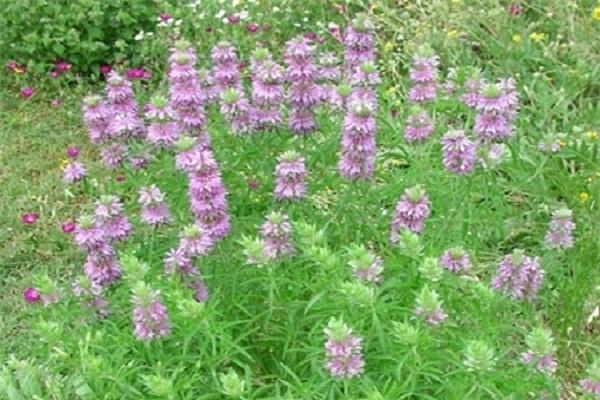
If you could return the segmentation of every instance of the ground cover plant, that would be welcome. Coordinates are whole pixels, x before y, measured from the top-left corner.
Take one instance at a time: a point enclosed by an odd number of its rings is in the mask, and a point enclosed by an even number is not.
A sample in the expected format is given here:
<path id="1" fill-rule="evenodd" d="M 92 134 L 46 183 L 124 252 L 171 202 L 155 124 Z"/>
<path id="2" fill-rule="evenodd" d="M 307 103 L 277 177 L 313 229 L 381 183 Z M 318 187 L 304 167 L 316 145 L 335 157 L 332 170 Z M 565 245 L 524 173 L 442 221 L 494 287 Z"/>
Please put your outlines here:
<path id="1" fill-rule="evenodd" d="M 45 58 L 8 60 L 1 81 L 1 286 L 0 398 L 12 399 L 563 399 L 600 397 L 598 195 L 598 77 L 600 6 L 592 2 L 536 1 L 532 2 L 453 1 L 422 2 L 329 3 L 263 2 L 148 4 L 156 18 L 155 28 L 142 23 L 128 50 L 105 62 Z"/>

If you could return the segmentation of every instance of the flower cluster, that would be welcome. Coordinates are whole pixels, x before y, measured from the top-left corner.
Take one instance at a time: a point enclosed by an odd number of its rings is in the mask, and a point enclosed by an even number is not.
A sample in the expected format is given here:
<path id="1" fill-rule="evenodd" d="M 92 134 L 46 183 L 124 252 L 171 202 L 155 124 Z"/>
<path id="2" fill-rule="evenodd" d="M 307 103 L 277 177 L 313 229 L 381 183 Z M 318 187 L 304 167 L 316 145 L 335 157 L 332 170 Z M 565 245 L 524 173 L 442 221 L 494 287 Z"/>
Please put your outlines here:
<path id="1" fill-rule="evenodd" d="M 95 285 L 85 278 L 76 281 L 73 285 L 73 293 L 82 303 L 83 307 L 92 311 L 97 318 L 102 319 L 111 315 L 111 312 L 108 307 L 108 302 L 103 293 L 104 288 L 101 286 Z"/>
<path id="2" fill-rule="evenodd" d="M 362 339 L 354 335 L 352 329 L 347 326 L 343 321 L 332 318 L 324 330 L 327 339 L 325 343 L 326 366 L 332 377 L 338 379 L 358 377 L 364 373 L 365 363 L 362 352 Z"/>
<path id="3" fill-rule="evenodd" d="M 80 162 L 72 161 L 65 166 L 63 173 L 63 179 L 66 183 L 71 184 L 76 183 L 84 179 L 87 174 L 87 171 L 84 165 Z"/>
<path id="4" fill-rule="evenodd" d="M 501 292 L 516 300 L 534 298 L 542 283 L 543 277 L 543 271 L 540 267 L 538 257 L 533 258 L 526 256 L 522 250 L 515 250 L 512 254 L 505 256 L 500 263 L 496 275 L 492 280 L 492 287 Z"/>
<path id="5" fill-rule="evenodd" d="M 470 270 L 471 266 L 470 258 L 468 253 L 463 248 L 459 247 L 455 247 L 447 250 L 440 256 L 439 262 L 441 266 L 450 271 L 455 273 L 466 272 Z"/>
<path id="6" fill-rule="evenodd" d="M 275 197 L 279 200 L 299 200 L 305 197 L 306 192 L 305 179 L 307 175 L 304 158 L 294 151 L 287 151 L 280 156 L 278 160 L 279 162 L 275 170 L 276 176 L 276 183 L 274 191 Z"/>
<path id="7" fill-rule="evenodd" d="M 518 102 L 518 95 L 513 78 L 502 80 L 495 84 L 482 84 L 476 98 L 475 108 L 478 113 L 475 120 L 474 133 L 479 138 L 484 141 L 504 140 L 513 136 L 513 126 L 517 116 Z"/>
<path id="8" fill-rule="evenodd" d="M 256 110 L 245 97 L 243 90 L 232 88 L 226 88 L 221 95 L 221 101 L 220 110 L 225 119 L 229 122 L 232 134 L 237 135 L 248 135 L 253 133 L 257 130 L 258 114 Z"/>
<path id="9" fill-rule="evenodd" d="M 475 166 L 477 158 L 477 145 L 466 136 L 463 130 L 452 130 L 445 134 L 441 141 L 442 145 L 443 161 L 444 167 L 450 172 L 459 175 L 463 175 L 472 171 Z"/>
<path id="10" fill-rule="evenodd" d="M 341 71 L 339 65 L 339 60 L 333 52 L 326 52 L 319 57 L 318 64 L 318 71 L 317 82 L 319 83 L 321 91 L 321 97 L 324 102 L 334 106 L 338 106 L 335 100 L 336 96 L 336 87 L 341 78 Z"/>
<path id="11" fill-rule="evenodd" d="M 178 274 L 188 288 L 192 289 L 194 293 L 194 299 L 199 302 L 205 302 L 208 298 L 208 290 L 205 285 L 200 272 L 193 266 L 190 255 L 186 247 L 180 246 L 179 248 L 171 249 L 166 255 L 164 262 L 164 271 L 166 275 Z"/>
<path id="12" fill-rule="evenodd" d="M 565 208 L 556 210 L 552 214 L 552 218 L 549 224 L 549 228 L 545 238 L 545 243 L 549 248 L 558 249 L 568 249 L 573 247 L 573 232 L 576 226 L 572 218 L 572 211 Z"/>
<path id="13" fill-rule="evenodd" d="M 380 284 L 382 281 L 383 265 L 383 259 L 369 251 L 363 245 L 353 245 L 348 250 L 350 260 L 349 260 L 348 264 L 352 269 L 354 276 L 359 280 L 369 283 L 373 283 Z"/>
<path id="14" fill-rule="evenodd" d="M 432 121 L 427 112 L 423 108 L 416 106 L 411 107 L 411 111 L 406 123 L 405 130 L 405 139 L 409 142 L 423 142 L 432 135 L 435 129 Z"/>
<path id="15" fill-rule="evenodd" d="M 423 319 L 428 324 L 432 326 L 440 325 L 447 317 L 447 316 L 442 307 L 442 303 L 437 292 L 425 285 L 417 296 L 416 300 L 415 315 Z"/>
<path id="16" fill-rule="evenodd" d="M 152 98 L 151 103 L 146 105 L 145 112 L 146 117 L 149 121 L 147 140 L 156 147 L 163 148 L 169 148 L 173 146 L 177 140 L 179 135 L 179 129 L 178 124 L 175 120 L 176 117 L 175 112 L 170 106 L 167 98 L 160 96 L 156 96 Z"/>
<path id="17" fill-rule="evenodd" d="M 181 152 L 178 159 L 188 176 L 189 182 L 188 192 L 192 210 L 200 227 L 205 230 L 214 241 L 220 240 L 230 232 L 230 221 L 226 196 L 226 191 L 221 178 L 219 168 L 211 150 L 200 145 L 196 145 L 192 150 L 183 157 Z"/>
<path id="18" fill-rule="evenodd" d="M 195 136 L 201 136 L 206 120 L 204 108 L 204 98 L 202 90 L 195 67 L 197 58 L 194 50 L 188 41 L 179 41 L 171 51 L 169 58 L 169 69 L 167 75 L 169 83 L 170 108 L 175 112 L 176 120 L 179 126 L 180 131 L 184 131 L 188 134 Z"/>
<path id="19" fill-rule="evenodd" d="M 135 100 L 135 96 L 131 82 L 119 75 L 116 71 L 112 71 L 107 77 L 106 94 L 110 111 L 110 121 L 108 127 L 109 136 L 114 139 L 127 140 L 133 138 L 141 138 L 145 136 L 145 126 L 138 114 L 138 106 Z"/>
<path id="20" fill-rule="evenodd" d="M 256 120 L 259 129 L 271 129 L 280 124 L 282 120 L 280 107 L 284 99 L 284 92 L 283 83 L 284 75 L 282 67 L 272 60 L 271 54 L 265 48 L 259 48 L 253 53 L 252 66 L 251 70 L 253 74 L 252 85 L 252 102 L 256 109 Z"/>
<path id="21" fill-rule="evenodd" d="M 338 168 L 341 175 L 345 178 L 350 180 L 367 179 L 371 177 L 374 171 L 375 166 L 376 144 L 376 131 L 377 129 L 375 115 L 376 107 L 371 98 L 364 96 L 359 96 L 358 93 L 365 94 L 367 93 L 355 91 L 350 97 L 346 115 L 343 122 L 343 128 L 340 160 L 338 164 Z"/>
<path id="22" fill-rule="evenodd" d="M 285 256 L 295 254 L 295 249 L 291 241 L 292 226 L 288 220 L 288 216 L 284 214 L 276 212 L 272 212 L 267 217 L 261 228 L 261 233 L 264 243 L 263 256 L 271 260 L 278 260 Z"/>
<path id="23" fill-rule="evenodd" d="M 290 129 L 296 134 L 302 135 L 312 132 L 318 127 L 314 117 L 313 108 L 321 101 L 321 91 L 319 87 L 315 82 L 318 76 L 318 70 L 314 63 L 314 50 L 310 44 L 309 40 L 305 38 L 297 38 L 287 41 L 284 59 L 287 66 L 285 75 L 289 85 L 288 99 L 291 109 L 288 124 Z"/>
<path id="24" fill-rule="evenodd" d="M 395 212 L 392 222 L 391 233 L 391 242 L 398 245 L 399 239 L 399 233 L 404 230 L 419 234 L 423 231 L 425 220 L 431 215 L 429 200 L 424 190 L 419 185 L 411 188 L 406 189 L 396 205 Z"/>
<path id="25" fill-rule="evenodd" d="M 101 96 L 95 95 L 91 95 L 84 98 L 83 103 L 83 117 L 91 142 L 97 144 L 105 142 L 109 140 L 110 136 L 108 132 L 108 126 L 111 119 L 111 110 L 107 103 L 103 100 Z"/>
<path id="26" fill-rule="evenodd" d="M 580 386 L 583 392 L 600 399 L 600 360 L 597 358 L 587 370 L 587 377 L 579 381 Z"/>
<path id="27" fill-rule="evenodd" d="M 133 291 L 133 311 L 134 333 L 137 338 L 142 341 L 147 341 L 169 336 L 171 332 L 170 322 L 166 308 L 161 301 L 159 292 L 150 288 L 143 282 L 138 282 Z"/>
<path id="28" fill-rule="evenodd" d="M 409 75 L 412 85 L 408 95 L 409 101 L 413 103 L 425 103 L 433 101 L 437 98 L 437 69 L 439 65 L 439 59 L 429 47 L 423 46 L 413 58 Z"/>
<path id="29" fill-rule="evenodd" d="M 152 185 L 149 187 L 142 187 L 139 192 L 139 202 L 142 206 L 141 215 L 142 222 L 149 225 L 156 226 L 169 223 L 171 219 L 170 213 L 164 200 L 164 193 L 161 192 L 156 185 Z"/>
<path id="30" fill-rule="evenodd" d="M 375 61 L 375 52 L 374 48 L 375 44 L 374 29 L 373 23 L 366 14 L 360 14 L 355 18 L 347 29 L 343 38 L 344 50 L 344 68 L 347 73 L 352 73 L 356 67 L 361 65 L 366 62 L 371 62 Z"/>
<path id="31" fill-rule="evenodd" d="M 526 338 L 526 343 L 528 347 L 528 351 L 524 352 L 521 358 L 524 363 L 533 366 L 540 371 L 546 374 L 553 375 L 558 365 L 555 356 L 556 348 L 553 342 L 553 338 L 551 333 L 548 329 L 542 328 L 534 328 Z"/>
<path id="32" fill-rule="evenodd" d="M 228 41 L 221 41 L 214 46 L 211 51 L 211 60 L 213 64 L 212 77 L 215 81 L 217 95 L 221 95 L 226 89 L 231 88 L 241 91 L 243 90 L 241 82 L 237 55 L 236 54 L 235 49 Z"/>

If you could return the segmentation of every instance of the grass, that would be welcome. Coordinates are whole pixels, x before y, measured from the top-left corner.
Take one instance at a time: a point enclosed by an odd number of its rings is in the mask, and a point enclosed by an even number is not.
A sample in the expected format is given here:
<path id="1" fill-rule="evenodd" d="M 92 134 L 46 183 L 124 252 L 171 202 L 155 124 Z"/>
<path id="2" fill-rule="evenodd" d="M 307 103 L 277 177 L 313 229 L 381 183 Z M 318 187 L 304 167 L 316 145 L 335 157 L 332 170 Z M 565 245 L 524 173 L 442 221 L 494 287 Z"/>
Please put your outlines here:
<path id="1" fill-rule="evenodd" d="M 495 0 L 466 2 L 406 2 L 400 5 L 382 3 L 372 13 L 377 23 L 385 81 L 380 90 L 377 172 L 369 183 L 348 184 L 336 170 L 341 114 L 321 111 L 319 132 L 306 138 L 293 137 L 285 130 L 242 138 L 232 137 L 216 110 L 210 112 L 209 130 L 228 194 L 234 232 L 198 263 L 210 292 L 210 300 L 202 306 L 190 302 L 178 281 L 162 276 L 162 255 L 177 243 L 178 230 L 191 220 L 184 176 L 174 171 L 172 154 L 160 152 L 147 170 L 107 172 L 99 163 L 98 149 L 88 142 L 80 116 L 80 99 L 86 92 L 100 89 L 86 85 L 41 91 L 28 102 L 17 99 L 18 85 L 2 77 L 9 90 L 0 93 L 0 225 L 0 314 L 1 358 L 22 360 L 7 362 L 0 378 L 0 393 L 8 393 L 10 375 L 17 394 L 10 398 L 128 398 L 223 399 L 220 375 L 233 368 L 246 383 L 245 399 L 481 399 L 574 398 L 586 367 L 599 352 L 598 321 L 589 316 L 600 303 L 598 224 L 599 181 L 598 142 L 585 132 L 598 130 L 598 43 L 591 40 L 600 28 L 590 17 L 594 2 L 533 1 L 523 6 L 523 15 L 512 19 Z M 403 138 L 407 63 L 417 42 L 428 40 L 441 56 L 444 76 L 450 67 L 479 67 L 489 79 L 513 74 L 518 79 L 521 103 L 516 137 L 508 142 L 509 158 L 496 170 L 478 170 L 467 177 L 454 177 L 442 168 L 439 138 L 450 127 L 472 127 L 473 114 L 455 100 L 439 100 L 431 110 L 436 120 L 436 136 L 421 147 L 408 146 Z M 172 338 L 154 343 L 139 343 L 132 335 L 130 290 L 133 283 L 127 278 L 108 293 L 114 315 L 105 322 L 91 321 L 69 293 L 70 282 L 80 273 L 84 257 L 60 230 L 60 224 L 85 212 L 102 193 L 119 195 L 136 227 L 134 236 L 118 248 L 150 265 L 145 281 L 161 290 L 175 328 Z M 417 271 L 422 257 L 409 257 L 389 245 L 389 226 L 395 203 L 404 189 L 420 183 L 431 200 L 433 212 L 421 240 L 424 255 L 436 256 L 449 247 L 462 244 L 476 262 L 468 276 L 445 275 L 439 283 L 429 283 L 441 296 L 450 319 L 440 328 L 432 329 L 411 319 L 415 297 L 427 280 Z M 316 249 L 303 247 L 297 232 L 298 257 L 260 269 L 246 265 L 239 242 L 243 235 L 256 235 L 267 212 L 285 210 L 294 224 L 306 221 L 327 233 Z M 538 299 L 530 303 L 511 302 L 487 289 L 500 258 L 517 247 L 539 256 L 547 276 Z M 364 341 L 366 373 L 362 379 L 340 382 L 331 380 L 323 367 L 323 329 L 330 317 L 342 317 Z M 345 248 L 353 243 L 366 245 L 385 260 L 384 280 L 373 303 L 362 306 L 340 289 L 341 283 L 352 279 Z M 275 157 L 289 148 L 307 157 L 309 198 L 299 204 L 279 204 L 272 197 Z M 555 379 L 533 371 L 519 361 L 527 333 L 539 325 L 553 330 L 560 368 Z M 153 182 L 164 191 L 177 223 L 156 231 L 143 227 L 137 219 L 137 189 Z M 573 210 L 577 224 L 575 248 L 562 254 L 542 247 L 550 210 L 562 203 Z M 64 299 L 52 308 L 33 307 L 22 302 L 22 289 L 34 285 L 46 274 L 63 287 Z M 493 373 L 471 374 L 463 365 L 464 349 L 469 340 L 483 340 L 495 350 L 498 361 Z M 82 186 L 66 187 L 58 164 L 71 144 L 80 147 L 92 179 Z M 564 148 L 554 156 L 539 152 L 536 146 L 546 133 L 565 132 Z M 419 331 L 417 344 L 403 343 L 393 322 L 407 321 Z M 37 211 L 41 219 L 33 226 L 21 225 L 20 214 Z M 142 105 L 157 88 L 153 82 L 149 88 L 138 87 L 138 101 Z M 546 32 L 548 39 L 537 43 L 528 38 L 531 32 Z M 51 99 L 60 96 L 64 103 L 57 109 L 48 106 Z M 382 51 L 388 40 L 395 44 L 395 51 Z M 249 189 L 248 179 L 260 183 L 256 190 Z M 239 52 L 247 58 L 251 48 L 243 47 Z M 401 112 L 395 120 L 389 113 L 393 108 Z M 115 175 L 125 175 L 125 182 L 116 182 Z"/>

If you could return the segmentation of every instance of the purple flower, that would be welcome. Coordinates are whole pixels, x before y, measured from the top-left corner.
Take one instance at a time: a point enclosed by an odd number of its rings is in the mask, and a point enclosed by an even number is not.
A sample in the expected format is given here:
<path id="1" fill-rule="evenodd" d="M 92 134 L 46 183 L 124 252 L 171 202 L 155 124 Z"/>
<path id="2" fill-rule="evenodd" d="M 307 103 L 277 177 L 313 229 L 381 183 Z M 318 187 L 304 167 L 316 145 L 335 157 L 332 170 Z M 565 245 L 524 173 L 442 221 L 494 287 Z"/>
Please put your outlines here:
<path id="1" fill-rule="evenodd" d="M 432 135 L 435 128 L 428 114 L 424 109 L 418 108 L 414 108 L 410 116 L 408 117 L 405 129 L 405 139 L 409 142 L 422 142 Z"/>
<path id="2" fill-rule="evenodd" d="M 362 352 L 362 339 L 354 335 L 352 329 L 347 326 L 343 321 L 332 318 L 324 330 L 327 339 L 325 343 L 326 366 L 332 376 L 336 379 L 353 378 L 362 375 L 364 371 L 365 363 Z"/>
<path id="3" fill-rule="evenodd" d="M 297 153 L 293 151 L 289 151 L 282 154 L 278 159 L 279 162 L 276 168 L 276 183 L 274 193 L 275 197 L 279 200 L 300 200 L 305 196 L 306 192 L 305 182 L 306 174 L 305 160 Z"/>
<path id="4" fill-rule="evenodd" d="M 80 279 L 73 283 L 72 287 L 74 295 L 81 301 L 84 308 L 91 310 L 98 319 L 104 319 L 111 315 L 111 312 L 108 307 L 108 302 L 102 293 L 103 287 L 94 284 L 89 281 L 85 281 L 84 279 Z"/>
<path id="5" fill-rule="evenodd" d="M 350 26 L 346 30 L 343 40 L 344 48 L 344 69 L 348 72 L 353 71 L 355 67 L 360 65 L 365 62 L 375 61 L 375 52 L 374 48 L 375 44 L 374 25 L 366 14 L 359 14 L 352 22 Z"/>
<path id="6" fill-rule="evenodd" d="M 124 213 L 124 209 L 122 204 L 117 197 L 110 195 L 103 195 L 97 203 L 94 216 L 97 224 L 103 231 L 108 240 L 113 241 L 122 241 L 130 234 L 133 228 Z"/>
<path id="7" fill-rule="evenodd" d="M 228 88 L 221 94 L 221 105 L 220 110 L 224 117 L 229 122 L 232 134 L 237 135 L 247 135 L 252 134 L 256 131 L 257 123 L 257 114 L 256 110 L 245 97 L 243 92 L 233 88 Z"/>
<path id="8" fill-rule="evenodd" d="M 197 225 L 187 225 L 181 234 L 179 247 L 190 256 L 205 256 L 209 254 L 214 245 L 214 240 L 209 233 Z"/>
<path id="9" fill-rule="evenodd" d="M 159 96 L 152 98 L 152 102 L 145 107 L 146 116 L 151 122 L 148 128 L 148 133 L 147 140 L 154 145 L 158 147 L 168 148 L 173 146 L 176 142 L 179 136 L 179 127 L 175 120 L 176 116 L 174 110 L 170 107 L 166 98 Z"/>
<path id="10" fill-rule="evenodd" d="M 364 98 L 351 99 L 348 106 L 348 110 L 343 122 L 343 127 L 341 151 L 341 155 L 338 167 L 340 174 L 345 178 L 350 180 L 367 179 L 371 177 L 374 171 L 376 147 L 375 138 L 377 128 L 375 117 L 375 106 L 368 100 Z"/>
<path id="11" fill-rule="evenodd" d="M 504 140 L 513 136 L 514 122 L 516 120 L 518 107 L 518 93 L 513 78 L 500 80 L 495 84 L 480 84 L 479 91 L 476 98 L 475 107 L 478 112 L 475 122 L 474 133 L 484 140 Z"/>
<path id="12" fill-rule="evenodd" d="M 288 125 L 291 130 L 296 134 L 301 135 L 311 133 L 316 129 L 317 125 L 313 115 L 313 108 L 321 101 L 322 97 L 321 91 L 319 87 L 315 82 L 318 76 L 318 70 L 314 63 L 314 50 L 310 44 L 309 40 L 305 38 L 296 38 L 287 42 L 284 56 L 284 60 L 286 64 L 286 79 L 289 83 L 288 98 L 291 106 L 291 110 Z"/>
<path id="13" fill-rule="evenodd" d="M 291 255 L 295 253 L 295 249 L 291 241 L 292 225 L 289 223 L 287 215 L 276 212 L 272 212 L 267 218 L 261 229 L 261 234 L 264 241 L 264 256 L 272 260 L 276 260 L 288 255 Z"/>
<path id="14" fill-rule="evenodd" d="M 99 72 L 103 75 L 107 75 L 112 71 L 112 67 L 108 65 L 101 65 L 99 68 Z"/>
<path id="15" fill-rule="evenodd" d="M 435 100 L 437 97 L 437 71 L 439 64 L 439 59 L 428 46 L 422 46 L 413 58 L 409 75 L 411 81 L 413 85 L 409 91 L 409 100 L 414 103 L 423 103 Z"/>
<path id="16" fill-rule="evenodd" d="M 511 3 L 509 7 L 509 14 L 514 17 L 521 15 L 522 11 L 522 9 L 520 5 L 515 3 Z"/>
<path id="17" fill-rule="evenodd" d="M 230 229 L 230 220 L 228 210 L 227 193 L 225 188 L 221 179 L 219 168 L 211 150 L 208 148 L 198 145 L 187 155 L 186 159 L 178 158 L 177 162 L 181 163 L 188 174 L 189 182 L 188 192 L 192 210 L 196 218 L 199 225 L 208 232 L 212 239 L 216 241 L 221 239 L 229 233 Z"/>
<path id="18" fill-rule="evenodd" d="M 54 65 L 57 71 L 62 74 L 70 70 L 72 66 L 71 64 L 65 61 L 61 60 L 55 62 Z"/>
<path id="19" fill-rule="evenodd" d="M 100 96 L 89 96 L 84 98 L 83 113 L 83 117 L 90 139 L 94 143 L 99 143 L 107 141 L 109 138 L 108 128 L 109 122 L 112 116 L 112 112 L 109 106 L 104 102 Z"/>
<path id="20" fill-rule="evenodd" d="M 251 23 L 246 26 L 246 30 L 250 33 L 254 33 L 258 32 L 259 28 L 259 26 L 255 23 Z"/>
<path id="21" fill-rule="evenodd" d="M 532 330 L 527 336 L 526 341 L 528 347 L 528 351 L 522 353 L 522 362 L 533 366 L 539 371 L 549 375 L 553 375 L 557 368 L 558 364 L 555 358 L 556 347 L 554 343 L 551 331 L 545 328 L 537 327 Z"/>
<path id="22" fill-rule="evenodd" d="M 37 303 L 41 301 L 41 296 L 38 290 L 34 288 L 28 288 L 24 290 L 23 295 L 24 301 L 30 304 L 32 304 Z"/>
<path id="23" fill-rule="evenodd" d="M 152 75 L 151 73 L 147 71 L 142 68 L 134 68 L 127 70 L 125 73 L 125 77 L 130 80 L 146 80 L 151 79 Z"/>
<path id="24" fill-rule="evenodd" d="M 79 218 L 73 231 L 74 237 L 74 241 L 81 250 L 90 252 L 91 251 L 99 251 L 104 249 L 106 244 L 106 238 L 103 229 L 99 228 L 95 222 L 93 217 L 86 215 Z"/>
<path id="25" fill-rule="evenodd" d="M 150 288 L 143 282 L 139 282 L 134 289 L 133 302 L 134 307 L 133 312 L 134 332 L 136 337 L 142 341 L 147 341 L 169 336 L 171 332 L 170 322 L 166 307 L 161 303 L 159 292 Z"/>
<path id="26" fill-rule="evenodd" d="M 108 287 L 122 277 L 121 268 L 117 261 L 116 254 L 112 246 L 105 244 L 104 248 L 100 251 L 95 250 L 90 252 L 87 257 L 84 266 L 84 272 L 91 284 L 101 287 Z"/>
<path id="27" fill-rule="evenodd" d="M 583 392 L 592 396 L 595 396 L 595 398 L 600 398 L 600 359 L 595 359 L 593 363 L 587 368 L 586 373 L 586 378 L 579 381 L 580 386 Z"/>
<path id="28" fill-rule="evenodd" d="M 533 258 L 526 256 L 522 250 L 516 250 L 511 254 L 505 256 L 500 263 L 497 272 L 496 276 L 492 279 L 491 286 L 495 289 L 515 300 L 529 300 L 534 298 L 542 283 L 544 273 L 540 266 L 538 257 Z"/>
<path id="29" fill-rule="evenodd" d="M 21 219 L 22 224 L 27 225 L 32 225 L 36 223 L 39 218 L 39 214 L 37 213 L 24 213 L 26 214 L 22 214 Z"/>
<path id="30" fill-rule="evenodd" d="M 416 302 L 415 315 L 423 319 L 428 325 L 437 326 L 441 324 L 446 320 L 447 316 L 442 307 L 442 302 L 439 298 L 438 293 L 434 290 L 430 289 L 426 286 L 424 286 L 416 298 Z"/>
<path id="31" fill-rule="evenodd" d="M 460 247 L 456 247 L 445 251 L 441 256 L 439 261 L 442 266 L 446 269 L 450 271 L 455 273 L 466 272 L 470 270 L 471 266 L 469 255 L 465 250 Z"/>
<path id="32" fill-rule="evenodd" d="M 259 129 L 270 129 L 281 123 L 281 113 L 280 109 L 284 98 L 283 77 L 283 71 L 281 66 L 271 60 L 271 55 L 266 50 L 259 48 L 254 53 L 251 62 L 251 70 L 253 71 L 252 88 L 252 98 L 253 104 L 256 108 L 255 112 L 257 125 Z"/>
<path id="33" fill-rule="evenodd" d="M 405 190 L 399 201 L 396 205 L 395 213 L 392 220 L 391 237 L 391 242 L 398 245 L 399 237 L 399 233 L 403 230 L 408 230 L 419 235 L 422 232 L 425 220 L 430 216 L 430 202 L 424 190 L 419 185 Z"/>
<path id="34" fill-rule="evenodd" d="M 366 283 L 371 283 L 380 284 L 382 281 L 383 265 L 383 259 L 365 248 L 363 245 L 353 245 L 348 250 L 350 260 L 349 260 L 348 264 L 352 269 L 352 271 L 356 279 L 363 281 Z"/>
<path id="35" fill-rule="evenodd" d="M 223 91 L 229 88 L 237 89 L 241 91 L 242 87 L 240 81 L 240 72 L 238 66 L 238 59 L 234 47 L 229 42 L 223 41 L 216 44 L 211 51 L 211 59 L 213 63 L 212 77 L 215 79 L 217 87 L 217 95 L 221 95 Z"/>
<path id="36" fill-rule="evenodd" d="M 128 150 L 127 146 L 118 143 L 114 143 L 107 146 L 101 150 L 101 157 L 104 164 L 107 168 L 114 169 L 121 165 L 125 159 Z"/>
<path id="37" fill-rule="evenodd" d="M 568 209 L 565 208 L 554 211 L 552 214 L 552 218 L 550 222 L 548 231 L 545 237 L 545 242 L 548 247 L 554 249 L 568 249 L 573 247 L 573 232 L 576 226 L 572 219 L 572 211 Z"/>
<path id="38" fill-rule="evenodd" d="M 59 99 L 53 99 L 50 104 L 54 108 L 59 108 L 62 103 L 63 102 Z"/>
<path id="39" fill-rule="evenodd" d="M 66 183 L 71 184 L 76 183 L 84 179 L 87 174 L 87 171 L 84 165 L 78 162 L 71 162 L 66 166 L 64 170 L 64 174 L 63 178 Z"/>
<path id="40" fill-rule="evenodd" d="M 139 202 L 142 206 L 141 215 L 142 222 L 149 225 L 157 226 L 163 224 L 168 224 L 171 220 L 170 214 L 164 199 L 164 195 L 154 184 L 149 187 L 142 187 L 139 192 Z"/>
<path id="41" fill-rule="evenodd" d="M 477 158 L 477 145 L 465 136 L 464 131 L 458 130 L 446 132 L 441 141 L 442 144 L 443 160 L 444 167 L 449 171 L 458 175 L 463 175 L 471 172 L 475 165 Z"/>
<path id="42" fill-rule="evenodd" d="M 29 87 L 25 87 L 21 89 L 20 93 L 21 97 L 25 99 L 30 99 L 28 98 L 32 97 L 35 92 L 35 91 L 33 88 Z"/>

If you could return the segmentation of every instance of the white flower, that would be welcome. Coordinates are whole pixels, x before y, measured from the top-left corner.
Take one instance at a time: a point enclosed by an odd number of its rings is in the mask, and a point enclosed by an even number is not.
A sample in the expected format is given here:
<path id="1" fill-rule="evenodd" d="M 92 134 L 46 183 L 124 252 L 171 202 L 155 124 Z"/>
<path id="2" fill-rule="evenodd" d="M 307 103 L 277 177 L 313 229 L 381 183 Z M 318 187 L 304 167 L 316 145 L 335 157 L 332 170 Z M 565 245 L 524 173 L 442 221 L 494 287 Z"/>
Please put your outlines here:
<path id="1" fill-rule="evenodd" d="M 244 11 L 240 12 L 239 15 L 240 20 L 246 20 L 248 18 L 249 14 L 245 9 Z"/>
<path id="2" fill-rule="evenodd" d="M 226 13 L 225 10 L 221 9 L 216 15 L 215 13 L 215 18 L 220 19 L 224 17 Z"/>
<path id="3" fill-rule="evenodd" d="M 175 22 L 175 26 L 180 26 L 182 24 L 182 20 L 176 20 Z"/>
<path id="4" fill-rule="evenodd" d="M 134 38 L 134 40 L 138 41 L 143 40 L 144 36 L 144 31 L 140 31 Z"/>
<path id="5" fill-rule="evenodd" d="M 223 17 L 225 18 L 222 18 L 222 22 L 225 24 L 227 24 L 229 21 L 227 17 Z"/>
<path id="6" fill-rule="evenodd" d="M 154 36 L 154 33 L 152 32 L 148 32 L 144 35 L 146 35 L 146 37 L 150 37 Z"/>
<path id="7" fill-rule="evenodd" d="M 272 10 L 275 14 L 276 13 L 280 11 L 280 8 L 276 6 L 275 7 L 274 6 Z"/>

